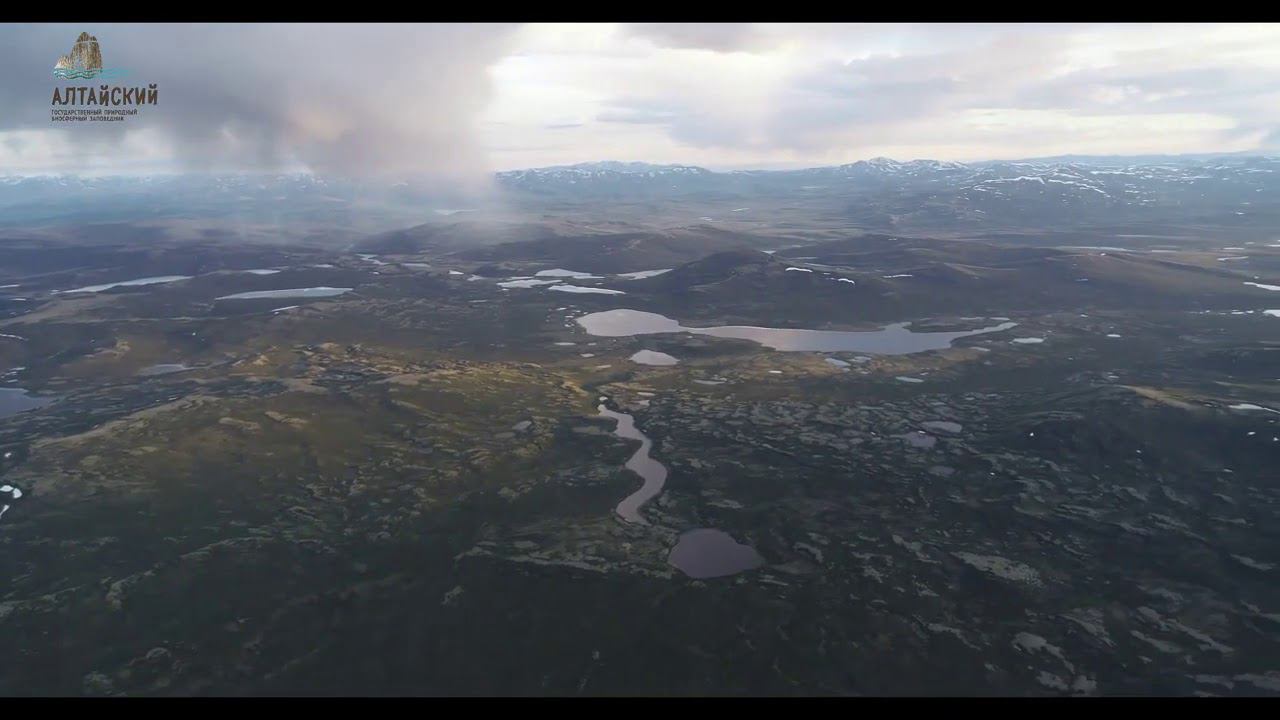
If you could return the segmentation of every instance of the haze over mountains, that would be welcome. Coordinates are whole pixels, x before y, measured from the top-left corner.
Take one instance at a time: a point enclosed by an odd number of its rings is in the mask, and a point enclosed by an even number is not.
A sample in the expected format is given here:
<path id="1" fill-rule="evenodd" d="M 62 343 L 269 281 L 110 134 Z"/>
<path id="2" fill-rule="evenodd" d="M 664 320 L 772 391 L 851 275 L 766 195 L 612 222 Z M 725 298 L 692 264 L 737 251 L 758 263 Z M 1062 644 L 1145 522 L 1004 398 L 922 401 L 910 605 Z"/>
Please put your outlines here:
<path id="1" fill-rule="evenodd" d="M 582 194 L 620 192 L 749 194 L 764 191 L 822 195 L 871 191 L 952 194 L 972 202 L 990 202 L 971 193 L 989 193 L 997 199 L 1090 202 L 1100 207 L 1176 203 L 1195 198 L 1240 204 L 1272 200 L 1269 195 L 1254 199 L 1242 192 L 1265 193 L 1280 186 L 1280 158 L 1265 156 L 1223 156 L 1210 158 L 1170 158 L 1157 162 L 1110 158 L 1070 161 L 998 161 L 970 164 L 925 160 L 900 162 L 883 157 L 837 166 L 793 170 L 714 172 L 693 166 L 598 163 L 498 173 L 503 186 L 528 192 L 556 193 L 572 190 Z"/>
<path id="2" fill-rule="evenodd" d="M 143 213 L 149 218 L 228 214 L 250 219 L 320 216 L 342 223 L 386 221 L 387 226 L 419 220 L 469 219 L 486 214 L 490 217 L 582 208 L 662 202 L 689 205 L 688 221 L 736 224 L 759 222 L 761 214 L 802 207 L 873 230 L 982 230 L 1053 224 L 1054 229 L 1140 222 L 1212 223 L 1232 228 L 1260 227 L 1280 218 L 1280 157 L 1224 155 L 1161 158 L 1157 161 L 1120 158 L 1009 162 L 962 163 L 919 160 L 904 162 L 879 158 L 837 166 L 797 170 L 715 172 L 694 166 L 604 162 L 496 173 L 490 193 L 444 195 L 435 182 L 421 187 L 414 182 L 382 183 L 305 175 L 179 175 L 128 177 L 16 176 L 0 177 L 0 224 L 45 223 L 72 218 L 97 221 Z"/>

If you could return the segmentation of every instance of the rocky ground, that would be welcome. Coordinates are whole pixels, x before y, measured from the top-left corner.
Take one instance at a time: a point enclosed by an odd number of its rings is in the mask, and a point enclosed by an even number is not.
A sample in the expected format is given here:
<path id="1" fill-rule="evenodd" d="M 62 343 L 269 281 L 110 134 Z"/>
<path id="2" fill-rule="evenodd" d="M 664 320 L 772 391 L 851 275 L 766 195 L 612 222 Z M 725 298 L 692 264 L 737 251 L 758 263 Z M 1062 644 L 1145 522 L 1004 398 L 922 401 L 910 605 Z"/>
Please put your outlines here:
<path id="1" fill-rule="evenodd" d="M 7 383 L 54 399 L 45 406 L 0 417 L 0 482 L 21 491 L 0 520 L 1 694 L 330 694 L 1275 694 L 1280 691 L 1280 554 L 1275 536 L 1280 505 L 1273 322 L 1269 315 L 1087 307 L 1008 313 L 1016 329 L 958 340 L 951 349 L 908 355 L 771 351 L 753 342 L 684 334 L 594 338 L 574 320 L 589 312 L 638 304 L 643 298 L 510 288 L 460 269 L 306 254 L 307 267 L 270 275 L 197 274 L 191 281 L 61 297 L 35 279 L 26 300 L 5 296 L 0 361 Z M 667 562 L 683 531 L 716 527 L 758 551 L 765 564 L 732 577 L 694 580 Z M 613 507 L 641 484 L 623 465 L 636 448 L 595 412 L 600 396 L 633 417 L 669 474 L 663 493 L 641 509 L 648 526 L 621 521 Z M 340 298 L 229 302 L 214 298 L 267 285 L 354 287 Z M 915 319 L 920 328 L 964 327 L 974 321 L 943 312 Z M 678 364 L 652 367 L 629 359 L 640 349 L 670 354 Z M 187 368 L 150 375 L 148 368 L 177 362 Z M 701 317 L 732 314 L 709 305 Z"/>

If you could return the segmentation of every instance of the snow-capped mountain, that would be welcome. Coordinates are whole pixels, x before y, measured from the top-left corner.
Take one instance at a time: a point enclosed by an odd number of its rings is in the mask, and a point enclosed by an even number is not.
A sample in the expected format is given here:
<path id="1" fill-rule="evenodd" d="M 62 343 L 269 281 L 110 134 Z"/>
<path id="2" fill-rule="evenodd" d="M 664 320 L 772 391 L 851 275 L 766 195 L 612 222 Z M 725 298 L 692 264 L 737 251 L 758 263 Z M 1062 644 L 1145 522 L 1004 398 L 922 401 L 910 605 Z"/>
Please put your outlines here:
<path id="1" fill-rule="evenodd" d="M 1179 185 L 1237 183 L 1246 186 L 1267 185 L 1280 168 L 1280 158 L 1227 156 L 1194 161 L 1155 163 L 1131 163 L 1122 158 L 1071 161 L 998 161 L 969 164 L 925 159 L 903 162 L 881 157 L 841 165 L 798 170 L 714 172 L 697 166 L 637 163 L 603 162 L 502 172 L 496 175 L 501 184 L 514 189 L 536 189 L 561 184 L 589 186 L 628 180 L 636 184 L 650 183 L 656 186 L 693 179 L 701 186 L 717 185 L 728 190 L 745 179 L 764 180 L 785 184 L 790 181 L 799 186 L 812 181 L 833 181 L 881 183 L 888 187 L 927 187 L 941 185 L 958 189 L 984 188 L 978 192 L 994 190 L 997 186 L 1015 183 L 1034 183 L 1042 189 L 1050 185 L 1073 186 L 1079 191 L 1108 195 L 1160 184 Z"/>
<path id="2" fill-rule="evenodd" d="M 499 184 L 509 190 L 571 202 L 631 197 L 696 200 L 733 198 L 745 206 L 754 198 L 843 203 L 850 218 L 884 224 L 908 217 L 929 217 L 931 222 L 1016 223 L 1031 219 L 1067 223 L 1148 220 L 1155 209 L 1171 220 L 1226 219 L 1235 224 L 1268 218 L 1280 220 L 1280 157 L 1231 155 L 1181 158 L 1072 158 L 1065 160 L 1004 161 L 965 163 L 931 160 L 898 161 L 882 157 L 842 165 L 795 170 L 717 172 L 690 166 L 604 163 L 499 173 Z"/>
<path id="3" fill-rule="evenodd" d="M 541 212 L 552 205 L 570 207 L 597 202 L 687 203 L 693 216 L 746 219 L 735 211 L 774 202 L 807 209 L 868 227 L 888 229 L 915 227 L 972 229 L 1051 224 L 1062 226 L 1155 221 L 1169 225 L 1199 223 L 1265 228 L 1280 225 L 1280 157 L 1234 155 L 1210 157 L 1138 158 L 1079 158 L 971 163 L 877 158 L 842 165 L 795 170 L 715 172 L 698 166 L 603 162 L 503 172 L 495 176 L 499 193 L 523 209 Z M 0 224 L 108 220 L 145 213 L 149 216 L 211 217 L 230 214 L 271 223 L 291 218 L 343 223 L 380 213 L 420 223 L 442 208 L 474 207 L 472 198 L 444 198 L 427 183 L 364 181 L 297 173 L 224 175 L 206 174 L 100 177 L 56 176 L 0 176 Z"/>

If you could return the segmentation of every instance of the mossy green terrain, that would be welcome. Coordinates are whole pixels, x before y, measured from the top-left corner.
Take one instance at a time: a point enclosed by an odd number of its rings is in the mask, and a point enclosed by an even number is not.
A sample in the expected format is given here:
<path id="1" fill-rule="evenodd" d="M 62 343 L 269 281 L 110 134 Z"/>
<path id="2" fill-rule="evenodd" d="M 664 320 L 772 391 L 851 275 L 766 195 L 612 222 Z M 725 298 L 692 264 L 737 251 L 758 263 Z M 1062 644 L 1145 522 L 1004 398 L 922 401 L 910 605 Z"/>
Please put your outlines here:
<path id="1" fill-rule="evenodd" d="M 1058 254 L 1037 280 L 1010 282 L 991 269 L 969 275 L 999 279 L 994 296 L 953 288 L 937 296 L 856 275 L 869 294 L 852 303 L 788 271 L 787 261 L 673 270 L 697 281 L 669 297 L 653 289 L 663 277 L 585 281 L 626 295 L 567 294 L 542 287 L 503 287 L 468 264 L 422 254 L 370 262 L 348 254 L 273 248 L 274 275 L 193 271 L 191 280 L 81 295 L 52 292 L 103 280 L 99 271 L 40 275 L 0 322 L 0 368 L 7 380 L 54 402 L 0 418 L 0 482 L 23 490 L 0 521 L 0 695 L 479 694 L 1274 694 L 1280 687 L 1280 556 L 1276 352 L 1274 316 L 1230 313 L 1241 298 L 1268 299 L 1239 280 L 1140 261 L 1136 284 L 1196 280 L 1134 309 L 1126 292 L 1099 289 L 1055 299 L 1026 284 L 1073 281 L 1078 270 L 1117 284 L 1124 268 L 1085 252 L 1062 280 Z M 622 307 L 684 315 L 679 320 L 861 330 L 908 319 L 918 331 L 972 328 L 996 308 L 1018 326 L 913 355 L 774 351 L 754 342 L 680 333 L 597 338 L 575 321 L 587 313 Z M 729 577 L 695 580 L 667 562 L 683 531 L 719 528 L 760 553 L 764 566 Z M 641 510 L 649 525 L 626 523 L 613 510 L 642 480 L 623 466 L 637 448 L 596 412 L 601 399 L 632 417 L 669 473 L 664 490 Z M 353 288 L 337 298 L 218 300 L 235 292 L 316 286 Z M 652 367 L 629 359 L 640 349 L 670 354 L 678 364 Z M 153 258 L 155 275 L 179 273 L 178 252 Z M 918 267 L 911 254 L 876 276 Z M 529 263 L 508 270 L 520 278 L 544 268 Z"/>

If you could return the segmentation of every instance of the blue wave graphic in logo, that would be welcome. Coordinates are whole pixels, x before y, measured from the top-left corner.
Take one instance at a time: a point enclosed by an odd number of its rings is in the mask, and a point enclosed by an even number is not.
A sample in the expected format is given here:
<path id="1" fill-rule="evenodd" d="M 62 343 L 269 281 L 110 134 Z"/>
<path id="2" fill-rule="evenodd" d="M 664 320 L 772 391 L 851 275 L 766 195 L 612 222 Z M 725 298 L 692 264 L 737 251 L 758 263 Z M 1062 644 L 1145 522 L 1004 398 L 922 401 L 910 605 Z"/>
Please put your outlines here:
<path id="1" fill-rule="evenodd" d="M 94 68 L 90 69 L 78 68 L 54 68 L 53 73 L 54 77 L 65 79 L 85 79 L 100 78 L 106 80 L 122 79 L 128 76 L 128 70 L 121 68 Z"/>

